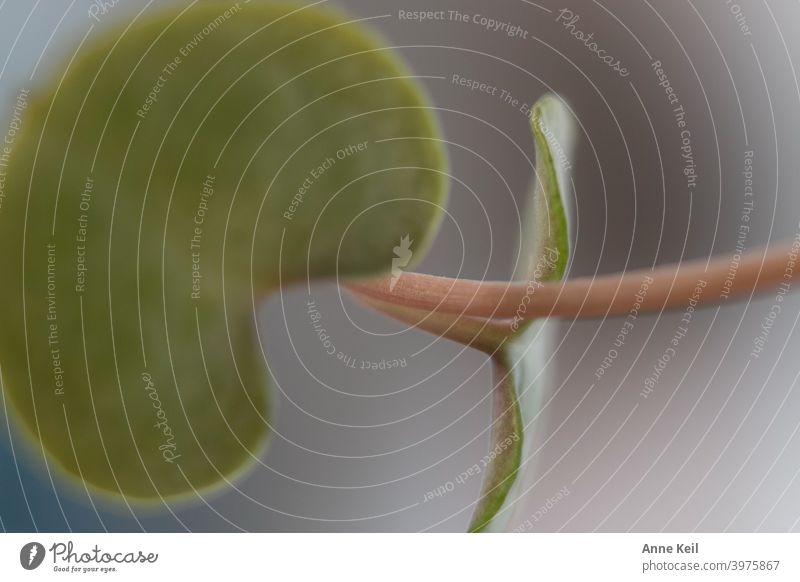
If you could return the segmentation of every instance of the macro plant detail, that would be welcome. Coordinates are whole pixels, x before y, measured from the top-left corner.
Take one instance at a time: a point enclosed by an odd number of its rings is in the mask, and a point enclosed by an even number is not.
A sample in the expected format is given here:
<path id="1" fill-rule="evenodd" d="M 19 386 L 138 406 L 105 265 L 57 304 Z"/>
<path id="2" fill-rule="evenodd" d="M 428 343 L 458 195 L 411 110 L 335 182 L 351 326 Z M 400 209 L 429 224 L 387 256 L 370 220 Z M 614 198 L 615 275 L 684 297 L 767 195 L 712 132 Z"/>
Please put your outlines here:
<path id="1" fill-rule="evenodd" d="M 30 95 L 0 215 L 0 241 L 8 251 L 0 259 L 6 282 L 0 289 L 0 360 L 4 388 L 22 428 L 70 477 L 109 494 L 148 503 L 224 486 L 255 462 L 270 433 L 270 340 L 254 324 L 259 303 L 280 289 L 314 280 L 336 280 L 363 303 L 404 323 L 484 352 L 493 364 L 493 421 L 482 491 L 474 510 L 469 531 L 502 531 L 510 509 L 523 493 L 519 475 L 536 442 L 525 431 L 539 411 L 554 317 L 595 317 L 625 313 L 645 277 L 651 282 L 640 311 L 653 313 L 680 306 L 700 280 L 707 288 L 704 298 L 745 296 L 784 284 L 800 253 L 798 243 L 747 253 L 733 281 L 728 275 L 729 257 L 585 279 L 568 277 L 573 233 L 568 158 L 578 137 L 573 111 L 559 95 L 544 95 L 530 111 L 531 145 L 537 154 L 522 245 L 528 255 L 511 282 L 453 280 L 410 272 L 434 238 L 446 205 L 448 162 L 436 111 L 408 66 L 364 26 L 332 11 L 277 3 L 208 2 L 180 10 L 168 9 L 127 26 L 109 29 L 103 38 L 81 46 L 56 75 Z"/>

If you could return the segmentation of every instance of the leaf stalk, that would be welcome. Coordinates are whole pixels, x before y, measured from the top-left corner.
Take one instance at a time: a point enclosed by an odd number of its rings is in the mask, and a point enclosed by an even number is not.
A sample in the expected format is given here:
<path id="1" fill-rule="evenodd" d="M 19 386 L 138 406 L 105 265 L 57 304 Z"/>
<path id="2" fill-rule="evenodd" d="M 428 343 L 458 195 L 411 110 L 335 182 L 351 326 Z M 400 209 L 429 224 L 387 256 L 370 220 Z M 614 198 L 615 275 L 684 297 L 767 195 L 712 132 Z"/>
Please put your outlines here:
<path id="1" fill-rule="evenodd" d="M 347 283 L 347 288 L 377 309 L 395 317 L 405 311 L 407 323 L 412 309 L 418 322 L 426 315 L 450 315 L 450 322 L 459 321 L 472 327 L 486 325 L 496 332 L 502 324 L 495 321 L 522 322 L 548 317 L 577 318 L 595 318 L 625 315 L 636 305 L 639 313 L 652 313 L 684 307 L 692 296 L 697 300 L 697 307 L 706 307 L 756 295 L 783 287 L 790 290 L 800 250 L 800 240 L 772 247 L 753 250 L 743 255 L 738 263 L 730 256 L 684 262 L 594 277 L 583 277 L 557 282 L 490 282 L 448 278 L 415 273 L 406 273 L 392 285 L 390 278 Z"/>

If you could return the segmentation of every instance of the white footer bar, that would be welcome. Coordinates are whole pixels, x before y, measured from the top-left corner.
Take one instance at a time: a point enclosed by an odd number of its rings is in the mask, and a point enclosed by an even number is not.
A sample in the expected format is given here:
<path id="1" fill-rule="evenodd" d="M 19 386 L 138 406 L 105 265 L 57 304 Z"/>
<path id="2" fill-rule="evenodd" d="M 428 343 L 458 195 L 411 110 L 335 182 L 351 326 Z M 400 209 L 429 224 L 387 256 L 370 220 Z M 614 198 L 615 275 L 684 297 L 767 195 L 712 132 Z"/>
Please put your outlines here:
<path id="1" fill-rule="evenodd" d="M 527 534 L 519 535 L 379 534 L 192 534 L 0 534 L 0 580 L 176 580 L 191 574 L 206 580 L 268 579 L 336 582 L 434 580 L 462 581 L 475 580 L 583 580 L 800 581 L 800 534 Z"/>

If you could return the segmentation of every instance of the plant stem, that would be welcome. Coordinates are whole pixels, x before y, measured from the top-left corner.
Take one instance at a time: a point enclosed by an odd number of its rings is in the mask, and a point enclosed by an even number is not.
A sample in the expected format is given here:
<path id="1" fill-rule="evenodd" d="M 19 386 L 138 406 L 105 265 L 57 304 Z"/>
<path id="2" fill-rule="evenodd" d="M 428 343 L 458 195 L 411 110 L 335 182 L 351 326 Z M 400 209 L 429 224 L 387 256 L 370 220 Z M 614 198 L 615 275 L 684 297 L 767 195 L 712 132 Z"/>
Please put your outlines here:
<path id="1" fill-rule="evenodd" d="M 367 305 L 397 320 L 433 334 L 482 351 L 492 356 L 511 334 L 509 323 L 485 319 L 441 313 L 432 313 L 405 306 L 389 303 L 356 293 L 359 298 Z"/>
<path id="2" fill-rule="evenodd" d="M 528 320 L 551 316 L 555 317 L 584 318 L 624 315 L 639 301 L 639 313 L 652 312 L 685 306 L 699 285 L 704 285 L 697 305 L 705 306 L 777 288 L 780 284 L 790 284 L 800 249 L 800 241 L 777 247 L 752 251 L 742 256 L 738 266 L 730 255 L 709 260 L 699 260 L 591 278 L 587 277 L 553 283 L 532 283 L 485 282 L 455 279 L 410 273 L 404 274 L 395 284 L 394 290 L 390 291 L 390 278 L 350 283 L 346 286 L 358 295 L 388 304 L 430 313 L 455 314 L 462 316 Z"/>

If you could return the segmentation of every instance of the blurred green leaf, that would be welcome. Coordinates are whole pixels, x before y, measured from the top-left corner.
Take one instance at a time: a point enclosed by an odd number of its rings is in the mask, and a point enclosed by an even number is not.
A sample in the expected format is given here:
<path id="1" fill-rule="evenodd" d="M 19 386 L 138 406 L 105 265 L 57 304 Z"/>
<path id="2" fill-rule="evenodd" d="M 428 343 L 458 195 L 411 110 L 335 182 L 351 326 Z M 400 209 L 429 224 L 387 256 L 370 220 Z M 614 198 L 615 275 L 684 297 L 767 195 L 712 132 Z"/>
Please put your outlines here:
<path id="1" fill-rule="evenodd" d="M 185 9 L 162 9 L 127 26 L 93 33 L 69 63 L 33 92 L 15 141 L 0 216 L 0 266 L 5 278 L 0 290 L 0 359 L 4 389 L 24 428 L 67 473 L 103 491 L 148 500 L 187 494 L 224 483 L 258 458 L 269 428 L 268 334 L 257 335 L 255 312 L 261 299 L 276 288 L 311 278 L 367 276 L 389 271 L 394 248 L 405 235 L 414 240 L 417 259 L 438 224 L 445 195 L 445 156 L 431 107 L 408 70 L 378 38 L 341 14 L 289 4 L 204 2 Z"/>

